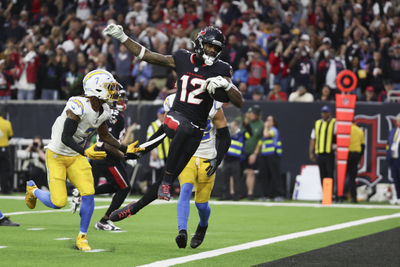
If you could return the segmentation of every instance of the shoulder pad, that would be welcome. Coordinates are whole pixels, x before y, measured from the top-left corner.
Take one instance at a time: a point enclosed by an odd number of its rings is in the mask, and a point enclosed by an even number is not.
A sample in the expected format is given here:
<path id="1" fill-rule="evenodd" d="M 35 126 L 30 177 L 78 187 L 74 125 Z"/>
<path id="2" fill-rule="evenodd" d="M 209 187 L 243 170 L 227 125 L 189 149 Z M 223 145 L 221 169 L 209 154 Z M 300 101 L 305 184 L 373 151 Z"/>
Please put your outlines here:
<path id="1" fill-rule="evenodd" d="M 82 117 L 85 111 L 84 104 L 80 98 L 76 97 L 71 97 L 68 101 L 66 105 L 69 110 L 70 110 L 76 115 L 80 117 Z"/>

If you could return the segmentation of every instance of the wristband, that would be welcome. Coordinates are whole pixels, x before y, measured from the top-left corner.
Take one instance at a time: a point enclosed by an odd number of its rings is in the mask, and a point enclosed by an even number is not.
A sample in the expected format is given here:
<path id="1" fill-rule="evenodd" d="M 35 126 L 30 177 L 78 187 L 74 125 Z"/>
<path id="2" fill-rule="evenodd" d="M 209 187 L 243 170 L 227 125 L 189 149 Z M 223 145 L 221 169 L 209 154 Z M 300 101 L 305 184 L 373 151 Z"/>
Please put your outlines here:
<path id="1" fill-rule="evenodd" d="M 141 50 L 138 56 L 137 56 L 141 61 L 145 53 L 145 49 L 146 50 L 144 46 L 141 46 Z"/>

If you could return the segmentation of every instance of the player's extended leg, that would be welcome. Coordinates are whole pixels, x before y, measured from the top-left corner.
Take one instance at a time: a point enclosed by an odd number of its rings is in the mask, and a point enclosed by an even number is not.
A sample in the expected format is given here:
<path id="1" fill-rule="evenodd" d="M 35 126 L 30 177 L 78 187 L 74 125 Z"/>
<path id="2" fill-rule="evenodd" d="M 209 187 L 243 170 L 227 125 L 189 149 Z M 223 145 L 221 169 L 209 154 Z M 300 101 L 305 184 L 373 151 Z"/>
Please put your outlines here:
<path id="1" fill-rule="evenodd" d="M 131 189 L 127 180 L 127 175 L 123 166 L 120 163 L 113 166 L 108 166 L 107 171 L 109 174 L 106 175 L 110 186 L 111 184 L 113 187 L 111 192 L 115 192 L 110 205 L 105 214 L 100 220 L 100 221 L 96 223 L 95 228 L 99 230 L 120 230 L 120 228 L 116 226 L 111 222 L 109 218 L 112 212 L 120 207 L 126 198 L 130 190 Z M 105 193 L 103 189 L 105 189 L 106 184 L 95 188 L 95 194 L 101 193 Z"/>
<path id="2" fill-rule="evenodd" d="M 191 240 L 190 246 L 193 248 L 200 246 L 204 239 L 208 226 L 208 221 L 211 213 L 211 209 L 208 202 L 210 198 L 212 190 L 214 185 L 215 173 L 210 177 L 207 176 L 207 172 L 205 170 L 209 165 L 209 163 L 204 163 L 205 159 L 201 159 L 200 168 L 198 174 L 198 179 L 196 185 L 195 200 L 195 204 L 198 210 L 199 218 L 200 216 L 200 221 L 197 228 L 195 233 Z"/>
<path id="3" fill-rule="evenodd" d="M 49 180 L 49 186 L 50 192 L 45 191 L 38 189 L 33 180 L 27 181 L 26 191 L 26 195 L 25 200 L 28 207 L 32 209 L 36 207 L 36 199 L 39 199 L 42 203 L 48 207 L 56 209 L 60 208 L 65 206 L 67 202 L 67 194 L 65 182 L 66 180 L 66 166 L 70 163 L 71 157 L 67 157 L 60 155 L 56 154 L 47 148 L 46 153 L 46 161 L 47 169 Z"/>
<path id="4" fill-rule="evenodd" d="M 170 186 L 186 166 L 190 159 L 197 149 L 201 141 L 203 131 L 187 122 L 182 122 L 180 126 L 178 127 L 174 137 L 170 145 L 167 162 L 166 163 L 165 172 L 163 177 L 163 181 L 160 186 L 158 193 L 158 197 L 161 199 L 168 200 L 170 199 Z"/>
<path id="5" fill-rule="evenodd" d="M 93 212 L 94 208 L 94 195 L 95 191 L 94 189 L 93 178 L 90 165 L 86 158 L 80 155 L 75 157 L 74 156 L 74 161 L 67 169 L 67 174 L 71 182 L 79 191 L 82 197 L 81 203 L 80 214 L 81 218 L 80 225 L 80 231 L 77 237 L 76 242 L 76 249 L 84 251 L 90 251 L 91 249 L 88 244 L 87 237 L 87 232 Z"/>
<path id="6" fill-rule="evenodd" d="M 143 208 L 152 202 L 157 199 L 157 193 L 162 180 L 162 178 L 160 178 L 152 185 L 150 187 L 147 191 L 142 197 L 139 201 L 130 203 L 124 207 L 120 209 L 113 211 L 110 216 L 110 220 L 114 222 L 122 220 L 131 216 L 132 215 L 136 214 L 138 212 Z"/>
<path id="7" fill-rule="evenodd" d="M 189 216 L 190 210 L 190 200 L 194 183 L 197 176 L 197 172 L 196 161 L 198 161 L 198 158 L 192 157 L 189 162 L 181 173 L 179 178 L 181 187 L 180 193 L 177 205 L 177 214 L 178 228 L 179 232 L 175 239 L 177 244 L 179 248 L 185 248 L 187 244 L 187 224 Z"/>

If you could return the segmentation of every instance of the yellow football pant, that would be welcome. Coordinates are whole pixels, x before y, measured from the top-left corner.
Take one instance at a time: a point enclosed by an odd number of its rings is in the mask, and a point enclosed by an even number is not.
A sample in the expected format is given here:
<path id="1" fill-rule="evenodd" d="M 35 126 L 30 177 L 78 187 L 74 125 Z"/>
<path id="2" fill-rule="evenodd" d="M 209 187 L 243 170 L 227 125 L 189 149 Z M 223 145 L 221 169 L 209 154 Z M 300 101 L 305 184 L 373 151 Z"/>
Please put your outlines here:
<path id="1" fill-rule="evenodd" d="M 192 157 L 189 162 L 179 176 L 179 180 L 181 186 L 186 183 L 190 183 L 194 185 L 195 189 L 195 202 L 200 203 L 204 203 L 209 201 L 212 190 L 214 185 L 215 173 L 210 177 L 207 176 L 206 168 L 210 165 L 207 163 L 203 162 L 208 159 L 196 157 Z"/>
<path id="2" fill-rule="evenodd" d="M 91 166 L 86 158 L 82 155 L 72 156 L 66 156 L 58 154 L 48 149 L 46 151 L 46 163 L 48 180 L 52 203 L 58 207 L 64 207 L 67 203 L 66 177 L 80 191 L 81 196 L 92 195 L 95 193 L 93 175 L 92 176 Z"/>

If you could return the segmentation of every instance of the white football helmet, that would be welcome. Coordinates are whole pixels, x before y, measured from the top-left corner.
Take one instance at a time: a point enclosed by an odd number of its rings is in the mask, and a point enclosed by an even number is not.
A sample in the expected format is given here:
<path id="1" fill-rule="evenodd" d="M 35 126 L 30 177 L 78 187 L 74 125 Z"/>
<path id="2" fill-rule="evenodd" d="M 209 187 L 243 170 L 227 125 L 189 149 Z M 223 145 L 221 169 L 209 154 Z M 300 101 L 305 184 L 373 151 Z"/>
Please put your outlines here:
<path id="1" fill-rule="evenodd" d="M 83 82 L 83 87 L 85 96 L 94 96 L 109 103 L 118 101 L 120 94 L 118 89 L 123 87 L 116 81 L 112 74 L 105 70 L 97 69 L 90 72 L 84 77 Z"/>

